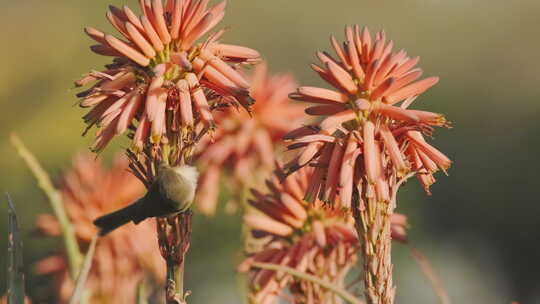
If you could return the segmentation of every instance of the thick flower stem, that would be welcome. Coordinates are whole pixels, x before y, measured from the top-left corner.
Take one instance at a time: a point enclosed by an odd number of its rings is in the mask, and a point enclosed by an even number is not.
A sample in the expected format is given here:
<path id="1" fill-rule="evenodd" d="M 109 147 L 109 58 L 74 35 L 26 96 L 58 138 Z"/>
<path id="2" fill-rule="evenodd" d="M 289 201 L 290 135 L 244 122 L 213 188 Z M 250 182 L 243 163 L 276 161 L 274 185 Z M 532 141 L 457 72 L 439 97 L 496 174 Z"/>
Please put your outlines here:
<path id="1" fill-rule="evenodd" d="M 393 304 L 395 295 L 395 287 L 393 286 L 392 275 L 393 266 L 391 260 L 391 224 L 390 219 L 393 212 L 393 204 L 375 199 L 368 199 L 366 207 L 362 207 L 356 199 L 353 208 L 357 232 L 362 245 L 365 293 L 368 304 Z"/>
<path id="2" fill-rule="evenodd" d="M 184 273 L 185 261 L 181 261 L 183 262 L 176 268 L 174 273 L 176 281 L 176 293 L 182 295 L 183 298 L 184 296 Z"/>
<path id="3" fill-rule="evenodd" d="M 166 304 L 182 304 L 186 303 L 186 297 L 188 293 L 184 291 L 184 271 L 185 255 L 189 249 L 191 240 L 192 218 L 191 212 L 187 212 L 164 219 L 160 218 L 157 219 L 158 227 L 158 239 L 162 255 L 166 261 L 167 267 L 166 300 Z"/>
<path id="4" fill-rule="evenodd" d="M 166 303 L 178 303 L 179 300 L 183 300 L 184 298 L 183 279 L 184 281 L 184 261 L 178 266 L 173 259 L 169 259 L 166 261 L 167 267 L 167 274 L 166 297 L 167 295 Z"/>

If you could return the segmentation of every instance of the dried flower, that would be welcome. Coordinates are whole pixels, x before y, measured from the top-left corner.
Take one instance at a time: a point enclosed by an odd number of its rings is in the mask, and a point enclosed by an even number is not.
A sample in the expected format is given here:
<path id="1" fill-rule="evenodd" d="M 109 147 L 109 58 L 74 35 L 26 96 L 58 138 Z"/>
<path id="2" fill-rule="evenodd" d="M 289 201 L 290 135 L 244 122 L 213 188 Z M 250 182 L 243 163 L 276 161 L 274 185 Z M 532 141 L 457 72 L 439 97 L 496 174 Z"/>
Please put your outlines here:
<path id="1" fill-rule="evenodd" d="M 247 108 L 254 102 L 248 93 L 249 84 L 231 63 L 255 63 L 260 55 L 254 50 L 239 46 L 223 44 L 218 41 L 224 31 L 211 34 L 204 43 L 196 44 L 197 40 L 212 29 L 224 17 L 225 1 L 211 8 L 206 8 L 209 1 L 169 0 L 163 5 L 162 0 L 139 0 L 143 15 L 139 17 L 125 5 L 122 9 L 111 6 L 107 16 L 111 24 L 118 30 L 125 40 L 113 36 L 89 27 L 84 30 L 98 44 L 91 47 L 92 51 L 102 55 L 115 57 L 114 62 L 106 66 L 107 70 L 90 72 L 76 82 L 77 87 L 97 81 L 91 88 L 76 95 L 81 98 L 80 107 L 94 107 L 83 117 L 89 129 L 95 125 L 100 128 L 92 148 L 95 152 L 102 150 L 114 136 L 130 130 L 134 148 L 140 151 L 146 143 L 158 144 L 162 141 L 181 141 L 183 136 L 194 137 L 193 130 L 205 130 L 213 128 L 214 120 L 211 110 L 224 104 L 239 104 Z"/>
<path id="2" fill-rule="evenodd" d="M 159 284 L 165 280 L 165 264 L 160 255 L 159 248 L 150 240 L 155 240 L 155 222 L 147 221 L 136 226 L 128 225 L 118 229 L 118 231 L 101 239 L 97 246 L 92 267 L 88 281 L 88 286 L 92 291 L 93 302 L 108 303 L 135 303 L 135 288 L 147 276 Z M 140 182 L 127 171 L 127 160 L 123 157 L 117 157 L 111 170 L 106 170 L 92 155 L 83 154 L 76 156 L 72 168 L 64 174 L 59 190 L 63 198 L 66 211 L 74 227 L 76 236 L 81 248 L 86 248 L 97 231 L 92 222 L 97 216 L 126 206 L 144 194 L 144 188 Z M 55 255 L 46 258 L 37 264 L 37 272 L 43 274 L 52 274 L 56 280 L 59 296 L 62 301 L 68 301 L 75 283 L 69 277 L 66 257 L 62 255 Z M 37 228 L 48 236 L 60 236 L 59 223 L 53 216 L 46 214 L 38 217 Z"/>
<path id="3" fill-rule="evenodd" d="M 284 173 L 279 171 L 267 184 L 270 192 L 265 195 L 256 190 L 252 190 L 255 199 L 248 201 L 252 207 L 245 216 L 245 221 L 251 231 L 252 236 L 247 243 L 249 257 L 238 267 L 242 271 L 250 271 L 251 300 L 255 303 L 276 303 L 287 286 L 294 297 L 294 303 L 330 303 L 336 296 L 312 282 L 306 281 L 288 274 L 257 268 L 253 263 L 270 263 L 289 267 L 310 274 L 315 275 L 338 286 L 343 286 L 345 277 L 349 269 L 356 261 L 356 253 L 359 247 L 353 220 L 350 214 L 339 208 L 331 208 L 317 199 L 314 204 L 309 204 L 302 199 L 308 187 L 313 170 L 307 167 L 288 176 L 282 184 L 277 177 Z M 392 230 L 394 236 L 399 240 L 406 240 L 406 216 L 396 214 L 393 219 Z"/>
<path id="4" fill-rule="evenodd" d="M 199 145 L 199 161 L 205 168 L 200 184 L 197 205 L 202 212 L 208 214 L 213 214 L 216 208 L 220 173 L 227 169 L 232 171 L 234 175 L 233 185 L 237 188 L 248 188 L 255 185 L 261 181 L 261 176 L 267 176 L 274 166 L 274 150 L 285 134 L 292 129 L 291 126 L 300 123 L 304 115 L 303 106 L 291 102 L 287 95 L 297 87 L 292 75 L 284 74 L 269 77 L 266 64 L 259 64 L 251 80 L 251 94 L 257 101 L 250 116 L 243 111 L 228 109 L 217 115 L 216 119 L 220 125 L 212 139 L 208 139 Z"/>

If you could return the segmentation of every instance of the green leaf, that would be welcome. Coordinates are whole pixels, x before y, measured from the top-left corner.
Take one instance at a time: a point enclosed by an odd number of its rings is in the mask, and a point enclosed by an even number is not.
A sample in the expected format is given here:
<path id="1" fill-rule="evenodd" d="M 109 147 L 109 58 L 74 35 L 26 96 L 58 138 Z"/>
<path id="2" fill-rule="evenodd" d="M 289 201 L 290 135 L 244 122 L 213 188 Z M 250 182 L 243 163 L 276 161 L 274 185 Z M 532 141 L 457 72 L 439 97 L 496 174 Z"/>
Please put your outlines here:
<path id="1" fill-rule="evenodd" d="M 8 303 L 19 304 L 23 304 L 25 296 L 25 281 L 23 269 L 23 252 L 22 239 L 20 233 L 15 209 L 12 201 L 8 193 L 6 193 L 8 208 L 8 267 L 7 271 L 8 281 Z"/>

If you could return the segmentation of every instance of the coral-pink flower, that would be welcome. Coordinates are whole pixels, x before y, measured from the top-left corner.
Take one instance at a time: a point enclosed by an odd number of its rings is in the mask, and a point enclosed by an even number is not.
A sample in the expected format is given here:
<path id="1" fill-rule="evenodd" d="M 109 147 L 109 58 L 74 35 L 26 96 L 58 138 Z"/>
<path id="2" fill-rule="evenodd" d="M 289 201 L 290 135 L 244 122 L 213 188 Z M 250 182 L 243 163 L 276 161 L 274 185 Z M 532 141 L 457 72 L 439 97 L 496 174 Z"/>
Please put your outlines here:
<path id="1" fill-rule="evenodd" d="M 317 54 L 323 65 L 312 64 L 312 68 L 335 89 L 301 86 L 296 93 L 291 94 L 291 98 L 317 104 L 306 109 L 306 114 L 323 117 L 318 125 L 300 127 L 287 135 L 285 139 L 290 140 L 289 149 L 302 149 L 297 158 L 287 166 L 292 170 L 309 164 L 317 168 L 307 194 L 307 199 L 311 201 L 318 196 L 323 200 L 331 202 L 338 201 L 345 207 L 350 206 L 353 194 L 375 196 L 378 200 L 389 201 L 399 178 L 411 171 L 416 172 L 427 191 L 433 180 L 432 173 L 439 169 L 447 170 L 452 162 L 443 154 L 424 140 L 422 134 L 431 135 L 434 126 L 451 126 L 442 114 L 408 108 L 417 97 L 439 81 L 436 76 L 419 80 L 423 71 L 415 67 L 420 59 L 408 57 L 405 51 L 392 52 L 393 42 L 387 42 L 384 31 L 377 33 L 373 39 L 366 28 L 362 30 L 357 26 L 349 27 L 345 31 L 346 39 L 342 47 L 332 36 L 331 41 L 337 57 L 321 52 Z"/>
<path id="2" fill-rule="evenodd" d="M 92 304 L 99 299 L 99 303 L 134 303 L 136 286 L 146 277 L 160 283 L 165 279 L 165 264 L 155 243 L 155 222 L 149 221 L 136 226 L 126 225 L 113 234 L 101 239 L 97 246 L 88 281 L 88 288 L 92 290 Z M 90 154 L 81 154 L 75 158 L 72 168 L 64 174 L 59 188 L 67 214 L 74 228 L 77 239 L 81 248 L 87 248 L 92 238 L 97 232 L 92 222 L 98 216 L 126 206 L 144 194 L 144 187 L 128 170 L 128 161 L 123 157 L 117 157 L 112 168 L 107 170 Z M 69 276 L 66 257 L 60 254 L 48 257 L 37 263 L 37 273 L 50 274 L 55 278 L 58 294 L 62 302 L 66 302 L 71 295 L 74 283 Z M 51 215 L 45 214 L 38 217 L 37 228 L 46 235 L 57 237 L 61 235 L 58 221 Z"/>
<path id="3" fill-rule="evenodd" d="M 123 37 L 119 38 L 89 27 L 84 30 L 97 44 L 90 48 L 98 54 L 115 57 L 114 62 L 106 66 L 106 70 L 100 72 L 92 71 L 76 82 L 77 87 L 96 81 L 91 88 L 79 94 L 81 107 L 93 107 L 83 118 L 90 128 L 96 126 L 100 127 L 93 148 L 96 152 L 102 150 L 113 137 L 129 130 L 135 148 L 142 149 L 145 143 L 158 144 L 164 138 L 174 141 L 183 130 L 210 129 L 215 124 L 211 111 L 223 104 L 239 104 L 248 108 L 253 101 L 248 92 L 249 84 L 232 64 L 255 63 L 260 55 L 254 50 L 239 46 L 224 44 L 219 41 L 223 31 L 212 34 L 202 43 L 195 42 L 202 36 L 207 33 L 223 19 L 226 3 L 222 2 L 211 8 L 207 7 L 209 1 L 181 0 L 167 0 L 164 5 L 161 0 L 139 0 L 143 15 L 139 17 L 125 5 L 122 9 L 112 6 L 106 17 Z"/>
<path id="4" fill-rule="evenodd" d="M 236 188 L 255 186 L 257 180 L 262 181 L 273 168 L 275 159 L 274 154 L 275 149 L 281 141 L 283 136 L 297 124 L 301 123 L 304 116 L 303 106 L 292 102 L 287 95 L 296 89 L 296 83 L 291 75 L 281 74 L 269 76 L 266 64 L 259 64 L 251 78 L 251 95 L 257 101 L 252 108 L 251 114 L 231 108 L 224 110 L 215 117 L 220 126 L 212 137 L 201 143 L 199 147 L 198 159 L 205 169 L 198 189 L 197 207 L 204 213 L 211 214 L 215 211 L 219 186 L 218 183 L 221 172 L 228 170 L 232 171 Z"/>
<path id="5" fill-rule="evenodd" d="M 253 208 L 248 211 L 244 219 L 251 232 L 247 243 L 249 256 L 239 267 L 240 271 L 250 272 L 250 296 L 253 303 L 277 303 L 277 299 L 282 295 L 287 287 L 299 303 L 328 303 L 336 296 L 313 283 L 303 280 L 288 274 L 259 268 L 252 263 L 268 263 L 280 265 L 318 276 L 341 287 L 349 268 L 356 262 L 356 253 L 359 248 L 353 220 L 350 214 L 338 208 L 330 208 L 317 199 L 313 205 L 303 200 L 304 194 L 309 186 L 309 181 L 313 173 L 313 168 L 306 167 L 289 176 L 281 183 L 278 177 L 284 173 L 279 171 L 268 183 L 268 194 L 253 190 L 254 198 L 248 202 Z M 406 241 L 406 217 L 396 213 L 392 218 L 392 237 L 400 241 Z"/>

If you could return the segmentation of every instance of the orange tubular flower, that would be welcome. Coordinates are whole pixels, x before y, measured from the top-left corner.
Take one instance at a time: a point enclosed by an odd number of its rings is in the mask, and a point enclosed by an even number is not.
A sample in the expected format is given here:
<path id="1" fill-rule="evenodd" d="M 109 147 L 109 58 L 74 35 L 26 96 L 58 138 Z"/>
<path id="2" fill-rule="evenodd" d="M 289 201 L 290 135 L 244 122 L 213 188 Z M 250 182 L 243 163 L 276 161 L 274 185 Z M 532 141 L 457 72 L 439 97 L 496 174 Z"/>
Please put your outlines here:
<path id="1" fill-rule="evenodd" d="M 293 104 L 287 95 L 296 89 L 296 84 L 292 76 L 286 74 L 282 75 L 268 76 L 266 64 L 259 64 L 251 80 L 251 96 L 257 100 L 250 115 L 243 111 L 238 111 L 232 108 L 226 110 L 215 117 L 220 126 L 216 131 L 212 139 L 208 139 L 200 144 L 199 153 L 199 162 L 206 167 L 201 179 L 197 201 L 198 208 L 204 213 L 213 214 L 216 208 L 220 173 L 225 169 L 233 170 L 236 188 L 255 186 L 257 180 L 261 180 L 260 176 L 266 176 L 274 167 L 274 149 L 285 134 L 304 117 L 303 105 Z"/>
<path id="2" fill-rule="evenodd" d="M 101 72 L 93 71 L 76 82 L 77 87 L 97 81 L 91 88 L 76 95 L 81 98 L 80 107 L 93 107 L 84 117 L 89 129 L 95 125 L 100 128 L 92 150 L 101 151 L 114 136 L 130 130 L 134 147 L 141 151 L 145 143 L 159 144 L 162 139 L 177 140 L 181 131 L 199 129 L 207 130 L 213 127 L 214 121 L 211 110 L 223 104 L 239 104 L 248 109 L 254 100 L 248 94 L 249 84 L 231 63 L 252 64 L 260 58 L 258 52 L 249 48 L 219 43 L 223 30 L 215 33 L 202 43 L 196 44 L 197 40 L 212 29 L 224 17 L 225 1 L 211 8 L 207 7 L 209 1 L 181 0 L 167 0 L 164 5 L 161 0 L 139 0 L 143 15 L 139 17 L 125 5 L 122 9 L 112 6 L 106 17 L 123 37 L 119 38 L 89 27 L 84 30 L 98 44 L 91 47 L 92 51 L 102 55 L 115 57 L 114 62 Z"/>
<path id="3" fill-rule="evenodd" d="M 335 89 L 301 87 L 290 98 L 317 104 L 306 109 L 306 114 L 323 117 L 319 125 L 301 127 L 288 134 L 285 138 L 291 140 L 290 149 L 302 149 L 298 156 L 287 166 L 291 172 L 306 165 L 315 167 L 305 198 L 312 203 L 317 198 L 330 204 L 351 209 L 361 241 L 363 258 L 365 293 L 369 304 L 394 304 L 395 290 L 392 280 L 391 243 L 391 224 L 396 202 L 396 196 L 400 185 L 412 175 L 416 175 L 429 193 L 429 186 L 434 182 L 433 173 L 439 169 L 446 171 L 452 162 L 443 154 L 424 140 L 423 134 L 431 135 L 434 126 L 450 126 L 443 115 L 425 111 L 408 109 L 412 102 L 422 93 L 438 82 L 438 78 L 434 77 L 418 80 L 422 73 L 416 66 L 418 58 L 409 58 L 404 51 L 392 53 L 393 41 L 387 42 L 384 32 L 378 32 L 373 40 L 367 29 L 348 26 L 345 31 L 346 41 L 341 47 L 332 36 L 331 42 L 338 58 L 334 58 L 329 54 L 320 52 L 316 55 L 323 62 L 321 66 L 313 64 L 312 68 Z"/>
<path id="4" fill-rule="evenodd" d="M 101 239 L 97 246 L 87 285 L 92 291 L 92 303 L 134 303 L 136 286 L 147 276 L 155 282 L 163 283 L 165 276 L 165 264 L 160 254 L 158 246 L 147 240 L 155 240 L 155 221 L 146 221 L 136 226 L 128 225 L 118 229 L 118 231 Z M 126 206 L 144 194 L 144 187 L 127 169 L 128 161 L 122 157 L 115 160 L 113 168 L 109 171 L 104 169 L 93 155 L 82 154 L 74 160 L 74 168 L 65 173 L 59 190 L 62 196 L 67 213 L 74 227 L 75 233 L 81 248 L 86 248 L 97 231 L 92 222 L 97 216 Z M 69 277 L 66 258 L 60 254 L 43 259 L 37 265 L 37 272 L 43 274 L 52 274 L 56 281 L 59 295 L 62 302 L 68 302 L 75 284 Z M 57 237 L 61 234 L 58 222 L 53 216 L 46 214 L 40 216 L 37 222 L 37 228 L 47 235 Z"/>
<path id="5" fill-rule="evenodd" d="M 433 180 L 432 173 L 439 169 L 446 170 L 452 165 L 449 159 L 425 141 L 421 132 L 431 134 L 433 126 L 451 126 L 442 114 L 408 109 L 416 97 L 438 82 L 438 76 L 416 81 L 422 74 L 422 70 L 414 67 L 420 59 L 407 57 L 405 51 L 392 52 L 393 42 L 387 42 L 384 32 L 378 32 L 373 41 L 366 27 L 362 30 L 356 26 L 346 28 L 346 41 L 341 48 L 334 37 L 330 39 L 338 58 L 334 58 L 329 54 L 320 52 L 316 55 L 323 62 L 321 66 L 313 64 L 312 68 L 325 80 L 335 88 L 334 90 L 314 87 L 300 87 L 290 98 L 317 104 L 306 109 L 306 114 L 323 117 L 322 122 L 315 126 L 305 126 L 295 130 L 285 137 L 291 141 L 290 149 L 302 148 L 300 154 L 288 167 L 293 170 L 308 164 L 315 164 L 320 172 L 317 180 L 313 180 L 307 198 L 311 200 L 318 195 L 322 200 L 332 202 L 338 200 L 343 207 L 349 207 L 355 187 L 362 193 L 362 179 L 365 178 L 364 191 L 375 194 L 379 200 L 389 201 L 392 182 L 413 170 L 428 190 Z"/>
<path id="6" fill-rule="evenodd" d="M 329 208 L 317 199 L 313 205 L 302 200 L 314 170 L 306 167 L 287 177 L 282 184 L 278 177 L 284 174 L 280 171 L 268 183 L 269 193 L 265 195 L 253 189 L 254 199 L 249 202 L 252 207 L 245 216 L 245 221 L 251 231 L 252 237 L 247 241 L 249 257 L 240 265 L 239 271 L 250 272 L 250 298 L 253 303 L 276 303 L 286 287 L 294 296 L 294 303 L 329 303 L 337 299 L 335 295 L 317 285 L 286 273 L 259 268 L 253 263 L 269 263 L 289 267 L 299 271 L 317 276 L 338 286 L 343 286 L 346 274 L 357 258 L 358 241 L 351 215 L 341 209 Z M 392 237 L 400 241 L 406 241 L 406 216 L 397 214 L 392 217 Z"/>

